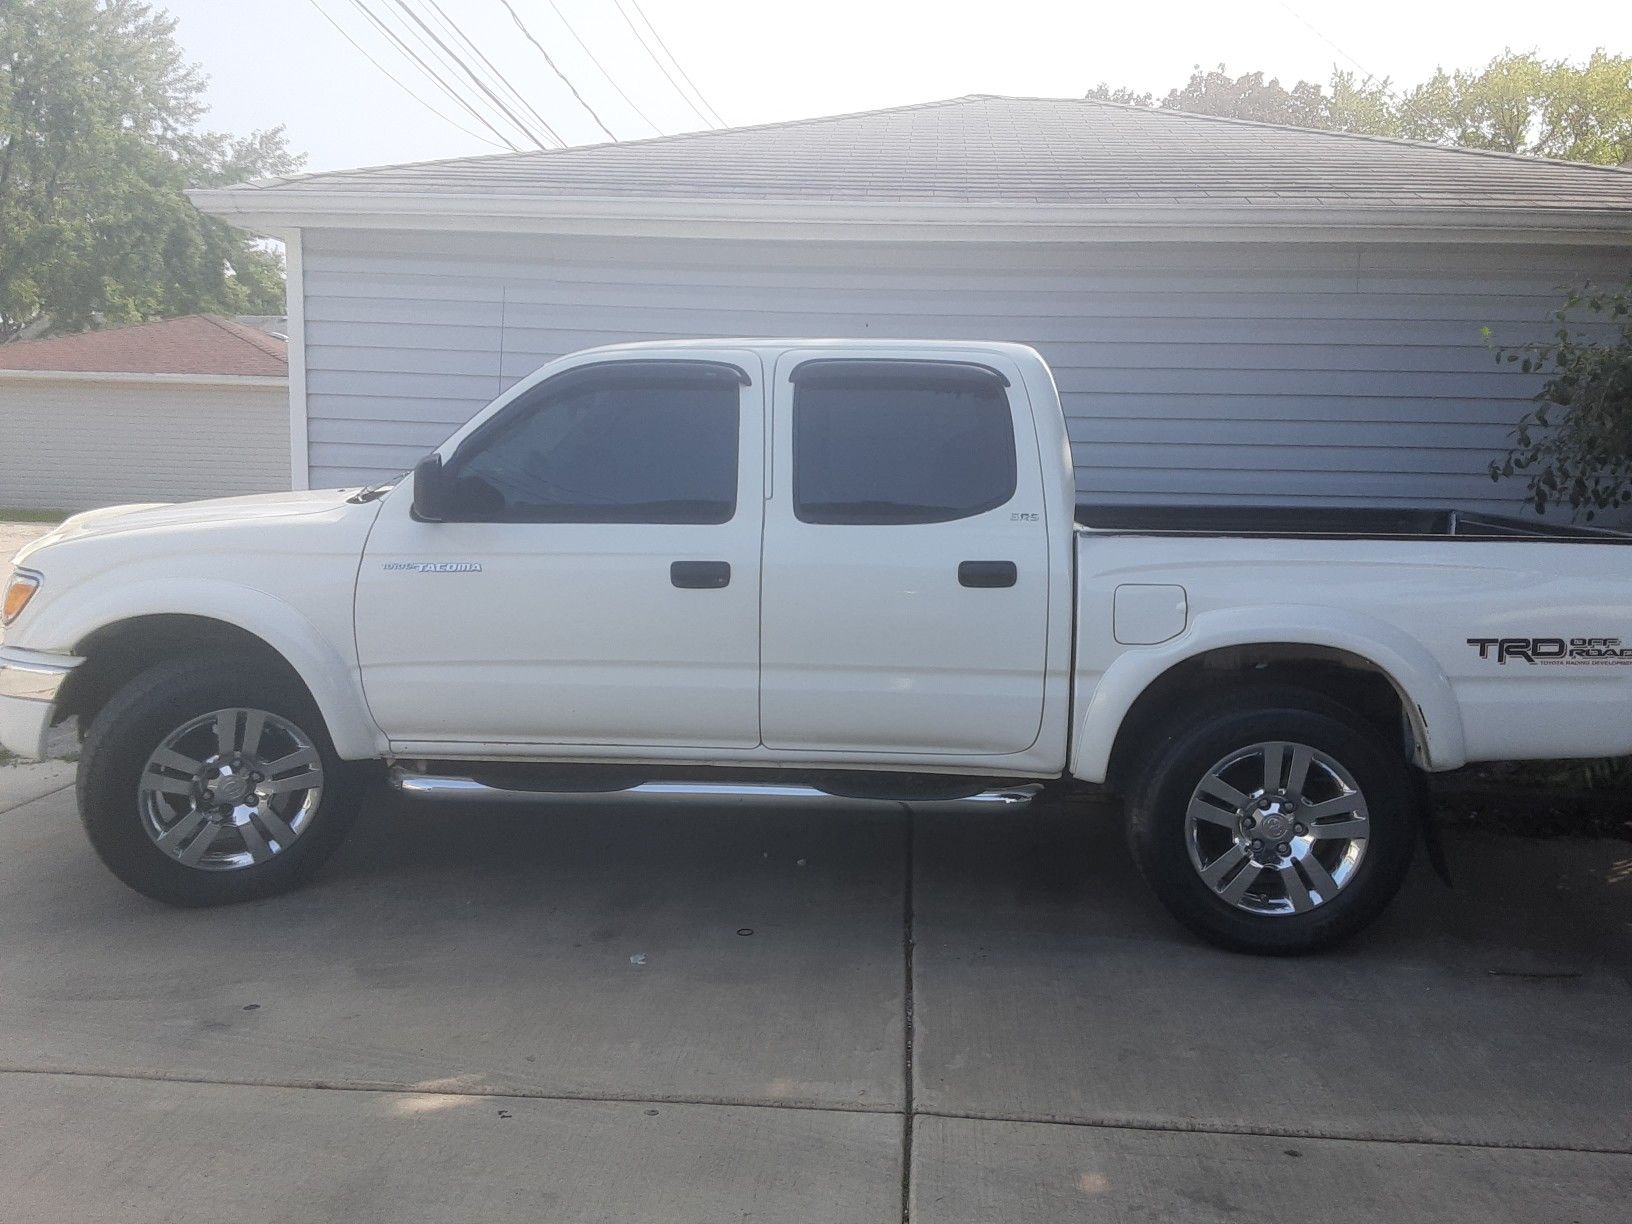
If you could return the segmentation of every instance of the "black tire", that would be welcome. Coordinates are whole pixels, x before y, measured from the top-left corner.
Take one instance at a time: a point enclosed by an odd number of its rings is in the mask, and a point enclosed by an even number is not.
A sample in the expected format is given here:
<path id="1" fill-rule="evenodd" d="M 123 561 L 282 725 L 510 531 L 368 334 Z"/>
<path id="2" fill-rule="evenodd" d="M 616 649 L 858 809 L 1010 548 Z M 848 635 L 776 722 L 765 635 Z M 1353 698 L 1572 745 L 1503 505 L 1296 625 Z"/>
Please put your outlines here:
<path id="1" fill-rule="evenodd" d="M 338 760 L 319 712 L 304 688 L 291 676 L 254 658 L 214 655 L 206 659 L 163 663 L 131 679 L 97 714 L 86 737 L 78 770 L 77 789 L 81 818 L 94 850 L 111 872 L 132 889 L 168 904 L 191 907 L 228 904 L 261 898 L 291 889 L 308 880 L 342 841 L 358 809 L 365 778 L 362 766 Z M 160 849 L 145 827 L 137 789 L 150 755 L 178 727 L 213 710 L 252 707 L 288 720 L 304 732 L 317 751 L 323 771 L 322 792 L 308 824 L 291 843 L 263 862 L 224 870 L 207 870 L 181 863 Z"/>
<path id="2" fill-rule="evenodd" d="M 1359 932 L 1383 911 L 1403 883 L 1417 840 L 1420 795 L 1401 749 L 1392 749 L 1375 731 L 1342 706 L 1301 688 L 1265 686 L 1207 697 L 1149 748 L 1132 776 L 1127 798 L 1129 843 L 1140 870 L 1161 901 L 1178 920 L 1208 941 L 1235 952 L 1293 956 L 1330 947 Z M 1363 856 L 1337 894 L 1300 913 L 1253 913 L 1228 902 L 1203 880 L 1192 858 L 1185 818 L 1193 793 L 1212 768 L 1230 755 L 1267 742 L 1308 745 L 1345 768 L 1364 795 L 1370 829 Z"/>

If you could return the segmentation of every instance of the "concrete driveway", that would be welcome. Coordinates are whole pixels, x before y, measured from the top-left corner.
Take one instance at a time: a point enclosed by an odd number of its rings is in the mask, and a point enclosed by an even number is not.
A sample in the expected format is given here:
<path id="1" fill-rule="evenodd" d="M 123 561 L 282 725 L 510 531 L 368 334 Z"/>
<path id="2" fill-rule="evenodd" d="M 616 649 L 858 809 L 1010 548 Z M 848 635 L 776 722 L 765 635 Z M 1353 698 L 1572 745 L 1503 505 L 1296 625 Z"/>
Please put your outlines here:
<path id="1" fill-rule="evenodd" d="M 124 890 L 86 847 L 65 789 L 0 813 L 0 1200 L 14 1219 L 97 1221 L 802 1221 L 1625 1220 L 1632 1183 L 1632 845 L 1475 839 L 1453 845 L 1456 891 L 1420 870 L 1381 927 L 1342 953 L 1294 962 L 1238 958 L 1199 945 L 1168 921 L 1136 880 L 1110 813 L 1093 809 L 1008 816 L 907 815 L 896 805 L 774 812 L 410 810 L 379 796 L 319 884 L 296 895 L 221 911 L 170 911 Z"/>

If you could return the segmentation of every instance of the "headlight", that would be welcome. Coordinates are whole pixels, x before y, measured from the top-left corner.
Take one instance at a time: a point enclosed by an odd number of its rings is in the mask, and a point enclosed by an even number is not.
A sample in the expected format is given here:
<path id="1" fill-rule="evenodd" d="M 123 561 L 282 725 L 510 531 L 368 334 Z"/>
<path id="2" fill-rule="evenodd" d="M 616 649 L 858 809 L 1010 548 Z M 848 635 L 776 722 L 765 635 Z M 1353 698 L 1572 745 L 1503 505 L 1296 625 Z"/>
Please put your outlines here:
<path id="1" fill-rule="evenodd" d="M 42 575 L 28 570 L 15 570 L 12 575 L 5 591 L 3 603 L 0 607 L 0 626 L 10 626 L 26 607 L 40 587 L 43 580 Z"/>

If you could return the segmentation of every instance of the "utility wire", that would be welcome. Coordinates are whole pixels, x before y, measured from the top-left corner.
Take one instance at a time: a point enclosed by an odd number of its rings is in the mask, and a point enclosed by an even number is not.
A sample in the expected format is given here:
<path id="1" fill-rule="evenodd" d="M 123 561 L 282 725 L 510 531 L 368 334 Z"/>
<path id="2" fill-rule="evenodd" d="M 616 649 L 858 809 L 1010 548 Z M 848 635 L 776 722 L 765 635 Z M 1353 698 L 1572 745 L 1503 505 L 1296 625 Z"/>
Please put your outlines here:
<path id="1" fill-rule="evenodd" d="M 718 125 L 722 127 L 729 126 L 698 88 L 669 48 L 653 24 L 640 5 L 639 0 L 629 0 L 632 5 L 681 76 Z"/>
<path id="2" fill-rule="evenodd" d="M 580 105 L 608 137 L 612 142 L 617 142 L 618 138 L 585 99 L 573 83 L 559 67 L 549 53 L 523 22 L 510 0 L 501 0 L 517 27 L 538 51 L 549 67 L 567 88 Z"/>
<path id="3" fill-rule="evenodd" d="M 408 45 L 397 32 L 367 6 L 366 0 L 351 0 L 352 4 L 396 50 L 412 62 L 437 88 L 491 132 L 512 152 L 520 151 L 512 138 L 488 117 L 473 106 L 458 89 L 451 85 L 434 69 L 425 62 L 413 48 Z"/>
<path id="4" fill-rule="evenodd" d="M 1356 68 L 1364 75 L 1363 85 L 1375 79 L 1375 75 L 1322 31 L 1284 0 L 1277 0 L 1281 7 Z"/>
<path id="5" fill-rule="evenodd" d="M 393 0 L 397 8 L 409 17 L 453 62 L 460 71 L 530 140 L 542 151 L 548 147 L 532 128 L 525 122 L 477 76 L 465 61 L 449 48 L 439 35 L 433 30 L 405 0 Z M 560 144 L 566 144 L 547 124 L 544 130 Z"/>
<path id="6" fill-rule="evenodd" d="M 729 126 L 698 88 L 664 41 L 654 25 L 641 7 L 638 0 L 628 0 L 647 27 L 665 54 L 717 125 L 722 127 Z"/>
<path id="7" fill-rule="evenodd" d="M 724 122 L 715 114 L 712 119 L 692 99 L 640 31 L 624 6 L 623 0 L 614 0 L 615 5 L 641 46 L 667 79 L 676 92 L 705 125 L 711 127 L 724 126 Z M 657 42 L 662 46 L 662 40 L 641 11 L 642 17 Z M 704 106 L 708 105 L 706 99 L 702 99 Z M 680 75 L 684 76 L 683 68 Z M 675 67 L 679 69 L 677 61 Z"/>
<path id="8" fill-rule="evenodd" d="M 441 111 L 421 96 L 377 60 L 364 46 L 315 0 L 308 0 L 312 7 L 332 26 L 373 66 L 428 111 L 459 131 L 491 147 L 502 151 L 507 147 L 464 126 Z"/>
<path id="9" fill-rule="evenodd" d="M 496 80 L 502 89 L 539 124 L 541 128 L 560 139 L 548 122 L 526 98 L 493 63 L 477 43 L 456 24 L 437 0 L 427 0 L 433 14 L 447 31 L 466 46 L 487 69 L 491 80 Z"/>
<path id="10" fill-rule="evenodd" d="M 567 31 L 588 58 L 632 111 L 660 136 L 665 134 L 663 128 L 651 119 L 620 86 L 615 78 L 604 66 L 578 33 L 555 0 L 547 0 L 551 8 Z"/>
<path id="11" fill-rule="evenodd" d="M 370 8 L 365 0 L 350 0 L 353 6 L 395 50 L 411 63 L 447 97 L 495 135 L 510 151 L 519 151 L 513 137 L 467 99 L 459 86 L 446 78 L 442 69 L 427 62 L 387 20 Z"/>

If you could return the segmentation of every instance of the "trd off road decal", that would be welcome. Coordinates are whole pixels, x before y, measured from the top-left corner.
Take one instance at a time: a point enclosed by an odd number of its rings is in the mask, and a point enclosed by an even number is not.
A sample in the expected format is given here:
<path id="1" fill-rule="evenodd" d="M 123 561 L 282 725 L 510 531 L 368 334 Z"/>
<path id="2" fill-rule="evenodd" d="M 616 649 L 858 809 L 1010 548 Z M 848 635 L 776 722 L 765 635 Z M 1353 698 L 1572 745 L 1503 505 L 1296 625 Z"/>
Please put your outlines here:
<path id="1" fill-rule="evenodd" d="M 467 573 L 482 572 L 482 564 L 474 562 L 388 562 L 383 565 L 384 571 L 408 571 L 422 573 Z"/>
<path id="2" fill-rule="evenodd" d="M 1481 659 L 1492 660 L 1503 665 L 1513 661 L 1530 664 L 1599 665 L 1632 664 L 1632 648 L 1624 647 L 1621 638 L 1600 637 L 1562 638 L 1552 637 L 1466 638 L 1467 644 L 1476 648 Z"/>

